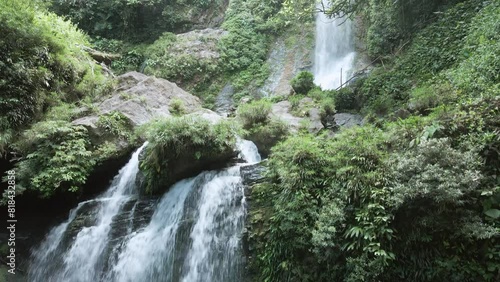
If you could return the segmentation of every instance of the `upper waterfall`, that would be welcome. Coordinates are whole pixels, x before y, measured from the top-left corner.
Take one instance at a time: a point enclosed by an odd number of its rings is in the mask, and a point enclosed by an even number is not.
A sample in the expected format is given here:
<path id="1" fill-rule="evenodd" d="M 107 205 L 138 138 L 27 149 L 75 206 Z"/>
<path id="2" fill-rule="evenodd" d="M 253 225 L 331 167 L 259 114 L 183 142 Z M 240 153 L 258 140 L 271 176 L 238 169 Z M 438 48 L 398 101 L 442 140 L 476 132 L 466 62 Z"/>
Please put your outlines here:
<path id="1" fill-rule="evenodd" d="M 350 19 L 342 18 L 329 19 L 324 13 L 319 12 L 316 17 L 316 34 L 313 73 L 315 77 L 315 84 L 319 85 L 323 89 L 335 89 L 339 87 L 349 79 L 352 73 L 355 56 L 353 24 Z"/>

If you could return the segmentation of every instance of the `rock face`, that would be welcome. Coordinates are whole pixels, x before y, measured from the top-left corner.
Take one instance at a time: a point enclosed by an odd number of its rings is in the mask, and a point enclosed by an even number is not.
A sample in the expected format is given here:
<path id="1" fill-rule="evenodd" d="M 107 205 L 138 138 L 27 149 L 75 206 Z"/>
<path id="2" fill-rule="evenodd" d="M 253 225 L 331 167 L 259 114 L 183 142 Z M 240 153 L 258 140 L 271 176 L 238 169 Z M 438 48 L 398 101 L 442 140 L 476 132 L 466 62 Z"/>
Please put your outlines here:
<path id="1" fill-rule="evenodd" d="M 242 166 L 240 168 L 240 174 L 242 178 L 242 182 L 244 186 L 249 188 L 255 184 L 262 182 L 264 179 L 264 173 L 266 169 L 264 165 L 265 161 L 260 163 Z"/>
<path id="2" fill-rule="evenodd" d="M 86 126 L 88 129 L 96 131 L 97 127 L 98 115 L 114 112 L 120 112 L 129 119 L 132 126 L 136 126 L 144 124 L 156 117 L 166 117 L 171 115 L 169 107 L 170 103 L 173 99 L 177 99 L 181 100 L 187 113 L 191 113 L 201 109 L 201 103 L 199 99 L 180 88 L 175 84 L 163 79 L 152 77 L 136 72 L 129 72 L 118 77 L 118 86 L 111 96 L 97 105 L 98 114 L 85 117 L 73 121 L 73 124 Z M 98 136 L 100 132 L 95 132 Z"/>
<path id="3" fill-rule="evenodd" d="M 277 38 L 272 47 L 267 62 L 271 69 L 270 75 L 259 91 L 263 96 L 278 96 L 283 95 L 287 96 L 294 92 L 289 83 L 297 73 L 303 70 L 307 70 L 311 68 L 313 55 L 312 53 L 314 41 L 314 24 L 305 24 L 302 29 L 293 35 L 287 34 L 281 37 Z"/>
<path id="4" fill-rule="evenodd" d="M 228 32 L 221 29 L 206 28 L 201 30 L 194 30 L 186 33 L 178 34 L 177 39 L 173 46 L 169 48 L 169 51 L 175 54 L 188 54 L 198 59 L 219 59 L 219 54 L 217 48 L 217 42 Z"/>

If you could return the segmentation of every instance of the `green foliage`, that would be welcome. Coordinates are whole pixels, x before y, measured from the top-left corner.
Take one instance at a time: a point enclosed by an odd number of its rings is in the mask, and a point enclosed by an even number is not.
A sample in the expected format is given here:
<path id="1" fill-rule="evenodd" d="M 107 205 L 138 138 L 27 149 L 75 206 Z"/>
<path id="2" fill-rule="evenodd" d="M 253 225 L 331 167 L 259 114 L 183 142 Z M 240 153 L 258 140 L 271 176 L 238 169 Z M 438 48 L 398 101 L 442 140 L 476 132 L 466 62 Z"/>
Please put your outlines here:
<path id="1" fill-rule="evenodd" d="M 100 51 L 115 54 L 119 54 L 122 56 L 120 58 L 116 59 L 111 62 L 111 68 L 115 74 L 122 74 L 129 71 L 140 71 L 146 59 L 145 56 L 146 49 L 146 45 L 142 44 L 131 44 L 121 40 L 113 39 L 109 39 L 97 36 L 92 41 L 94 48 Z"/>
<path id="2" fill-rule="evenodd" d="M 481 0 L 469 0 L 457 4 L 441 13 L 439 18 L 415 34 L 411 44 L 401 56 L 397 56 L 384 67 L 380 67 L 371 72 L 367 79 L 363 80 L 360 87 L 357 91 L 363 96 L 364 111 L 380 114 L 386 114 L 405 105 L 411 99 L 410 106 L 416 106 L 415 110 L 425 113 L 432 107 L 455 100 L 466 99 L 470 97 L 477 97 L 482 94 L 493 95 L 498 92 L 498 77 L 494 74 L 498 73 L 498 56 L 494 55 L 498 52 L 498 37 L 487 33 L 488 39 L 478 34 L 486 30 L 497 29 L 498 15 L 498 3 L 488 2 L 483 5 Z M 430 101 L 436 96 L 436 101 Z"/>
<path id="3" fill-rule="evenodd" d="M 265 99 L 260 100 L 240 105 L 237 110 L 237 118 L 241 124 L 244 131 L 243 137 L 254 142 L 258 148 L 261 155 L 266 156 L 270 153 L 270 149 L 277 143 L 282 140 L 288 135 L 289 131 L 288 125 L 284 122 L 278 119 L 271 117 L 272 101 Z"/>
<path id="4" fill-rule="evenodd" d="M 262 100 L 254 101 L 249 103 L 243 104 L 238 107 L 237 116 L 241 122 L 244 129 L 249 129 L 255 126 L 264 124 L 268 121 L 272 106 L 272 103 L 264 99 L 260 99 Z"/>
<path id="5" fill-rule="evenodd" d="M 169 108 L 170 113 L 174 115 L 175 116 L 180 116 L 186 114 L 186 111 L 185 106 L 183 100 L 182 100 L 178 98 L 175 98 L 170 101 Z"/>
<path id="6" fill-rule="evenodd" d="M 309 135 L 292 137 L 274 147 L 268 162 L 267 180 L 252 193 L 252 199 L 270 215 L 251 222 L 258 222 L 259 226 L 251 225 L 250 245 L 255 259 L 250 263 L 258 281 L 395 281 L 399 279 L 415 279 L 419 281 L 433 281 L 452 277 L 453 281 L 474 281 L 479 277 L 486 281 L 494 281 L 500 262 L 494 255 L 485 257 L 483 247 L 490 255 L 499 251 L 497 240 L 500 235 L 498 223 L 494 219 L 500 204 L 498 190 L 487 177 L 490 165 L 481 160 L 482 145 L 465 141 L 455 148 L 449 138 L 435 138 L 445 133 L 444 127 L 437 125 L 426 126 L 416 120 L 398 124 L 389 134 L 371 127 L 346 130 L 332 139 L 317 139 Z M 418 145 L 409 149 L 409 141 L 419 136 Z M 413 126 L 415 134 L 409 135 L 401 134 Z M 407 146 L 396 146 L 401 141 Z M 388 149 L 397 147 L 397 152 Z"/>
<path id="7" fill-rule="evenodd" d="M 228 35 L 222 38 L 219 44 L 219 49 L 221 53 L 221 57 L 226 71 L 231 72 L 237 71 L 248 68 L 253 64 L 257 65 L 261 65 L 264 63 L 267 53 L 267 41 L 265 35 L 259 33 L 255 31 L 255 24 L 251 21 L 252 15 L 241 13 L 225 21 L 223 27 L 229 31 Z"/>
<path id="8" fill-rule="evenodd" d="M 366 258 L 368 262 L 383 266 L 392 259 L 394 255 L 388 250 L 393 231 L 387 226 L 392 217 L 384 208 L 390 194 L 383 189 L 387 174 L 381 162 L 384 158 L 379 142 L 383 136 L 381 132 L 371 127 L 343 134 L 333 140 L 317 140 L 310 135 L 291 137 L 274 148 L 268 163 L 267 188 L 260 191 L 263 200 L 271 201 L 273 214 L 268 223 L 269 230 L 262 239 L 266 246 L 257 244 L 258 254 L 254 267 L 261 270 L 259 280 L 278 281 L 321 281 L 344 280 L 345 264 L 348 258 Z"/>
<path id="9" fill-rule="evenodd" d="M 24 133 L 21 139 L 14 145 L 18 151 L 25 152 L 27 155 L 16 164 L 16 174 L 18 178 L 18 186 L 20 190 L 31 190 L 35 191 L 43 197 L 51 197 L 54 193 L 65 191 L 75 192 L 79 191 L 80 186 L 84 184 L 89 174 L 95 163 L 92 154 L 89 141 L 87 135 L 87 130 L 81 126 L 74 126 L 67 122 L 61 121 L 48 121 L 38 123 Z"/>
<path id="10" fill-rule="evenodd" d="M 107 38 L 119 39 L 136 42 L 152 41 L 159 36 L 163 32 L 181 30 L 190 27 L 197 20 L 191 16 L 189 12 L 196 14 L 202 13 L 207 6 L 221 4 L 217 1 L 206 0 L 170 1 L 148 0 L 119 0 L 101 1 L 95 0 L 83 1 L 61 0 L 53 0 L 51 8 L 58 14 L 67 16 L 82 29 L 94 36 L 99 36 Z"/>
<path id="11" fill-rule="evenodd" d="M 132 126 L 129 119 L 123 114 L 117 111 L 114 111 L 103 115 L 100 115 L 98 120 L 96 124 L 98 128 L 102 130 L 106 133 L 126 139 L 132 138 Z"/>
<path id="12" fill-rule="evenodd" d="M 88 44 L 86 36 L 76 29 L 72 24 L 53 14 L 37 10 L 35 4 L 28 0 L 0 2 L 0 31 L 3 35 L 0 41 L 0 91 L 3 95 L 0 99 L 0 130 L 9 132 L 9 128 L 19 128 L 40 119 L 46 109 L 61 102 L 73 102 L 87 95 L 95 97 L 108 89 L 109 85 L 106 78 L 102 74 L 99 66 L 95 64 L 80 47 Z"/>
<path id="13" fill-rule="evenodd" d="M 303 95 L 307 94 L 310 90 L 314 88 L 314 77 L 312 73 L 307 71 L 302 71 L 296 75 L 291 81 L 291 85 L 294 90 L 297 94 L 303 94 Z"/>
<path id="14" fill-rule="evenodd" d="M 165 188 L 181 179 L 175 179 L 174 173 L 179 170 L 196 162 L 213 161 L 224 160 L 234 155 L 234 151 L 236 139 L 237 128 L 233 123 L 224 121 L 214 125 L 204 119 L 185 116 L 182 117 L 153 121 L 146 130 L 149 143 L 144 152 L 144 156 L 141 160 L 140 166 L 145 175 L 146 183 L 146 192 L 151 193 L 158 192 L 161 188 Z"/>
<path id="15" fill-rule="evenodd" d="M 258 148 L 261 155 L 265 157 L 265 156 L 269 155 L 271 148 L 279 142 L 279 141 L 284 140 L 289 133 L 289 126 L 287 123 L 280 120 L 276 118 L 272 118 L 267 120 L 264 124 L 256 124 L 244 132 L 243 137 L 246 139 L 253 141 Z"/>
<path id="16" fill-rule="evenodd" d="M 196 54 L 199 50 L 193 50 L 193 52 L 186 52 L 185 49 L 190 47 L 190 43 L 189 39 L 179 37 L 172 33 L 166 32 L 151 45 L 146 49 L 145 54 L 147 58 L 146 64 L 145 73 L 150 74 L 170 80 L 191 89 L 195 84 L 203 85 L 220 74 L 221 64 L 219 58 L 211 56 L 203 56 L 200 54 Z M 203 35 L 198 40 L 203 41 L 205 46 L 213 46 L 206 49 L 214 48 L 218 41 L 218 38 L 209 36 Z"/>
<path id="17" fill-rule="evenodd" d="M 358 103 L 356 95 L 353 89 L 349 87 L 344 87 L 333 93 L 335 104 L 335 108 L 339 111 L 348 111 L 357 109 Z"/>

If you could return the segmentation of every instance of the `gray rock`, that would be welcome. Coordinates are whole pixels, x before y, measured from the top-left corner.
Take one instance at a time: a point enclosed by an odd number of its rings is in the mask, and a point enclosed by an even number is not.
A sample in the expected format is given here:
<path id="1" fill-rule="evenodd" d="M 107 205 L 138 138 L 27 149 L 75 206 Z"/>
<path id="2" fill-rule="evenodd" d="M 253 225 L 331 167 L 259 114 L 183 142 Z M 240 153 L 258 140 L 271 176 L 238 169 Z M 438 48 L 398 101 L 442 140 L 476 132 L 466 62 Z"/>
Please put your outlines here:
<path id="1" fill-rule="evenodd" d="M 256 163 L 258 164 L 245 165 L 240 167 L 240 174 L 242 178 L 242 181 L 243 185 L 247 186 L 251 186 L 258 183 L 262 182 L 264 179 L 264 172 L 266 171 L 266 167 L 261 163 Z"/>
<path id="2" fill-rule="evenodd" d="M 300 128 L 300 124 L 303 119 L 304 118 L 297 117 L 292 115 L 291 113 L 291 109 L 292 107 L 290 102 L 288 101 L 282 101 L 277 103 L 272 106 L 271 115 L 271 117 L 274 117 L 279 119 L 283 121 L 288 124 L 289 124 L 291 133 L 292 132 L 298 132 L 299 128 Z"/>
<path id="3" fill-rule="evenodd" d="M 224 87 L 217 96 L 215 104 L 215 110 L 220 114 L 227 117 L 228 116 L 234 111 L 234 101 L 232 97 L 234 93 L 234 87 L 229 83 L 224 86 Z"/>
<path id="4" fill-rule="evenodd" d="M 195 30 L 177 35 L 177 39 L 173 46 L 171 47 L 169 51 L 175 54 L 188 54 L 193 56 L 199 59 L 218 59 L 220 55 L 218 51 L 217 44 L 222 37 L 228 33 L 227 31 L 220 29 L 205 28 L 207 29 Z"/>
<path id="5" fill-rule="evenodd" d="M 334 130 L 340 127 L 350 128 L 351 127 L 363 125 L 364 123 L 363 117 L 359 115 L 347 113 L 336 113 L 338 114 L 328 116 L 326 119 L 326 127 Z"/>
<path id="6" fill-rule="evenodd" d="M 324 129 L 324 127 L 321 120 L 320 110 L 317 108 L 311 108 L 308 113 L 309 120 L 308 131 L 311 133 L 315 134 Z"/>
<path id="7" fill-rule="evenodd" d="M 215 124 L 221 121 L 221 120 L 225 118 L 215 112 L 208 109 L 203 108 L 193 113 L 186 115 L 189 116 L 196 117 L 200 117 L 212 123 L 213 124 Z"/>
<path id="8" fill-rule="evenodd" d="M 334 117 L 335 123 L 339 126 L 345 127 L 348 128 L 356 126 L 363 125 L 364 124 L 363 117 L 359 115 L 347 113 L 338 113 L 334 115 Z"/>
<path id="9" fill-rule="evenodd" d="M 121 113 L 129 119 L 132 126 L 136 126 L 144 124 L 156 117 L 165 117 L 170 116 L 169 106 L 172 99 L 178 99 L 183 101 L 186 112 L 191 113 L 201 109 L 201 103 L 199 99 L 180 88 L 175 84 L 160 78 L 151 77 L 137 72 L 129 72 L 118 77 L 118 86 L 111 96 L 97 105 L 98 114 L 104 114 L 116 111 Z M 73 124 L 85 126 L 91 130 L 97 128 L 96 123 L 98 119 L 98 115 L 91 115 L 73 121 Z"/>

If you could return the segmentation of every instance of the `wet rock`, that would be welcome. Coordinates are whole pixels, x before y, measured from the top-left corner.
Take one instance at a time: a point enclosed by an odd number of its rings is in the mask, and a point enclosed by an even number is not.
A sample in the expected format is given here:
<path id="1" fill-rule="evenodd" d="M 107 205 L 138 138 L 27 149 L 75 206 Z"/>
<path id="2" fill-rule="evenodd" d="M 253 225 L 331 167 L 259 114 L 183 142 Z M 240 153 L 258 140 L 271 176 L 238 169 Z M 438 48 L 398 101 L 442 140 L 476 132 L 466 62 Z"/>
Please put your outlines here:
<path id="1" fill-rule="evenodd" d="M 234 88 L 231 84 L 227 83 L 218 95 L 215 104 L 216 112 L 222 115 L 227 117 L 228 116 L 234 111 L 234 102 L 232 97 L 234 93 Z"/>
<path id="2" fill-rule="evenodd" d="M 305 24 L 300 32 L 294 35 L 297 38 L 291 43 L 290 41 L 286 42 L 289 37 L 286 33 L 283 37 L 279 37 L 273 45 L 269 56 L 266 63 L 270 66 L 270 75 L 263 85 L 259 90 L 260 94 L 264 96 L 287 96 L 292 94 L 293 90 L 289 83 L 300 71 L 309 70 L 312 66 L 313 51 L 312 41 L 308 39 L 310 35 L 314 33 L 314 24 Z"/>
<path id="3" fill-rule="evenodd" d="M 266 167 L 264 166 L 262 162 L 257 164 L 245 165 L 240 167 L 240 174 L 242 178 L 242 183 L 247 187 L 249 187 L 255 184 L 262 182 L 264 179 L 264 172 L 266 171 Z M 247 190 L 244 194 L 248 195 Z"/>

